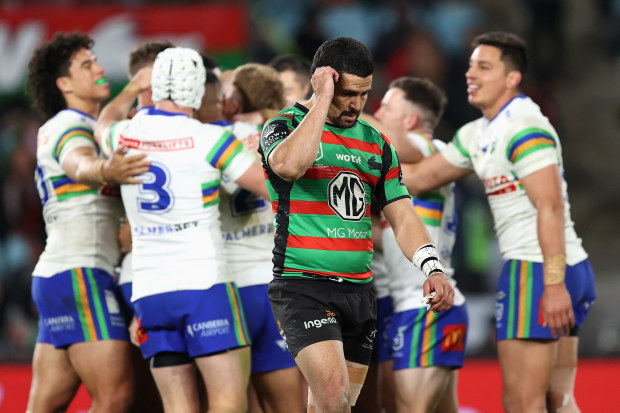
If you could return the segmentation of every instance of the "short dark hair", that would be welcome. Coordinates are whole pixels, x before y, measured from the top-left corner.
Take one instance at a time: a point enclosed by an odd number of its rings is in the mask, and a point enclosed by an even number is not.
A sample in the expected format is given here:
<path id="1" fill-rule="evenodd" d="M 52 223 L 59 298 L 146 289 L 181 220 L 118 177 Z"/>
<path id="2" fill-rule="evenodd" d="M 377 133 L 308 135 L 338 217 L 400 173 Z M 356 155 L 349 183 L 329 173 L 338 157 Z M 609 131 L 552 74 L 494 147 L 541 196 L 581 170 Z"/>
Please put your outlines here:
<path id="1" fill-rule="evenodd" d="M 38 110 L 45 119 L 49 119 L 67 106 L 65 98 L 56 85 L 56 80 L 60 77 L 69 75 L 69 69 L 73 55 L 82 49 L 91 49 L 94 44 L 93 39 L 79 31 L 75 31 L 70 33 L 58 32 L 48 41 L 38 47 L 30 58 L 28 66 L 29 71 L 28 76 L 26 90 L 33 98 L 33 107 Z"/>
<path id="2" fill-rule="evenodd" d="M 310 70 L 311 64 L 310 60 L 302 56 L 291 54 L 277 56 L 270 61 L 268 65 L 270 66 L 280 73 L 289 70 L 295 73 L 295 77 L 300 84 L 305 84 L 310 83 L 311 78 L 311 74 Z"/>
<path id="3" fill-rule="evenodd" d="M 165 40 L 161 41 L 150 41 L 137 44 L 130 52 L 129 59 L 128 72 L 131 79 L 139 70 L 150 64 L 152 65 L 160 52 L 174 46 L 171 42 Z"/>
<path id="4" fill-rule="evenodd" d="M 203 63 L 206 69 L 209 70 L 213 71 L 213 69 L 219 68 L 219 64 L 216 59 L 215 60 L 212 56 L 205 53 L 201 53 L 201 56 L 203 60 Z"/>
<path id="5" fill-rule="evenodd" d="M 472 50 L 481 45 L 486 45 L 495 47 L 501 50 L 501 59 L 509 70 L 518 70 L 524 77 L 528 67 L 528 62 L 527 45 L 520 37 L 512 33 L 498 31 L 494 31 L 481 34 L 474 39 L 472 43 Z"/>
<path id="6" fill-rule="evenodd" d="M 218 86 L 218 88 L 221 84 L 221 83 L 215 72 L 209 69 L 206 70 L 205 84 L 214 84 Z"/>
<path id="7" fill-rule="evenodd" d="M 399 88 L 405 92 L 405 99 L 422 108 L 425 113 L 423 121 L 432 129 L 435 129 L 445 109 L 447 102 L 446 94 L 436 85 L 428 79 L 413 77 L 401 77 L 391 82 L 388 88 Z"/>
<path id="8" fill-rule="evenodd" d="M 371 53 L 364 44 L 352 38 L 346 37 L 337 37 L 323 43 L 317 50 L 314 56 L 311 68 L 313 74 L 318 67 L 329 66 L 333 68 L 340 74 L 346 73 L 361 77 L 367 77 L 373 74 L 374 70 L 374 60 Z"/>

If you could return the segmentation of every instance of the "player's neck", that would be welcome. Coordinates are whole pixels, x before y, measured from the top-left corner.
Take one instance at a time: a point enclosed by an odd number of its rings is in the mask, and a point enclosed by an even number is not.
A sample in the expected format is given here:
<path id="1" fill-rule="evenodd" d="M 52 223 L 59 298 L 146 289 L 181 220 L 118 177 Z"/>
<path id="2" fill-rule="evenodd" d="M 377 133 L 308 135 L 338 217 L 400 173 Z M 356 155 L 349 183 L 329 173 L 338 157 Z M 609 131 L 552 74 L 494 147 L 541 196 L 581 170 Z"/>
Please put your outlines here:
<path id="1" fill-rule="evenodd" d="M 433 132 L 428 130 L 429 129 L 421 128 L 417 128 L 412 130 L 407 131 L 407 134 L 416 134 L 421 136 L 430 142 L 433 138 Z"/>
<path id="2" fill-rule="evenodd" d="M 488 120 L 491 120 L 497 116 L 500 112 L 509 102 L 520 94 L 520 91 L 510 90 L 505 93 L 492 104 L 484 108 L 480 108 L 484 117 Z"/>
<path id="3" fill-rule="evenodd" d="M 99 114 L 101 106 L 101 102 L 97 101 L 84 100 L 78 99 L 74 99 L 71 97 L 65 96 L 67 104 L 67 108 L 72 109 L 78 110 L 96 119 Z"/>
<path id="4" fill-rule="evenodd" d="M 167 112 L 184 114 L 190 117 L 194 116 L 193 115 L 194 109 L 190 107 L 182 106 L 177 104 L 171 100 L 164 100 L 156 103 L 155 106 L 156 109 L 165 111 Z"/>

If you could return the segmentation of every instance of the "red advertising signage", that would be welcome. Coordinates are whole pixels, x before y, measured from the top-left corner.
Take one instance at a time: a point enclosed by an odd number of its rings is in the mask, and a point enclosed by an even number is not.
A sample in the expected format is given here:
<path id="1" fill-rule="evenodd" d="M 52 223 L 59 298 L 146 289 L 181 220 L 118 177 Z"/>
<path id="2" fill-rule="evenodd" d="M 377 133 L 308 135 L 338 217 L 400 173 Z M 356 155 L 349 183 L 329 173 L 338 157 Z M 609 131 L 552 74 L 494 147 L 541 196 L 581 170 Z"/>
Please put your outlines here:
<path id="1" fill-rule="evenodd" d="M 240 3 L 215 4 L 153 5 L 94 5 L 90 6 L 37 4 L 28 6 L 6 5 L 0 7 L 0 94 L 10 92 L 21 85 L 26 74 L 28 60 L 35 47 L 58 31 L 72 31 L 78 29 L 90 35 L 95 41 L 94 51 L 105 69 L 107 78 L 126 80 L 128 54 L 133 46 L 139 42 L 151 40 L 168 40 L 179 46 L 189 47 L 212 54 L 233 53 L 241 51 L 247 41 L 248 14 Z"/>

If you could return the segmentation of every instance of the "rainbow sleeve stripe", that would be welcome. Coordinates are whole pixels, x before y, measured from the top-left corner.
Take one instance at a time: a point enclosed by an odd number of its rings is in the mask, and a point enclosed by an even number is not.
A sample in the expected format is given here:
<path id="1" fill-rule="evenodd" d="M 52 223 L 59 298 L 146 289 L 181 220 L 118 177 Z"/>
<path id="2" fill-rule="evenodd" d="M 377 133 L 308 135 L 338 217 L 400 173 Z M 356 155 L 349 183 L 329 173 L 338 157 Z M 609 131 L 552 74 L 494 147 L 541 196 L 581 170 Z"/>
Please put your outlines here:
<path id="1" fill-rule="evenodd" d="M 95 141 L 92 129 L 87 128 L 83 127 L 75 127 L 67 130 L 62 133 L 60 138 L 54 147 L 53 154 L 56 161 L 59 161 L 59 158 L 62 151 L 67 142 L 74 138 L 79 137 L 90 139 L 94 144 Z"/>
<path id="2" fill-rule="evenodd" d="M 76 196 L 87 195 L 98 195 L 98 190 L 92 188 L 86 185 L 81 184 L 77 183 L 67 176 L 63 175 L 64 176 L 51 177 L 52 184 L 57 198 L 59 202 Z"/>
<path id="3" fill-rule="evenodd" d="M 203 208 L 206 208 L 210 206 L 217 205 L 220 199 L 219 196 L 219 192 L 220 180 L 215 180 L 202 184 L 202 196 Z"/>
<path id="4" fill-rule="evenodd" d="M 506 154 L 508 159 L 513 163 L 514 163 L 522 159 L 526 156 L 541 149 L 553 148 L 557 145 L 551 133 L 545 130 L 537 128 L 528 128 L 515 135 L 510 141 L 507 147 Z"/>
<path id="5" fill-rule="evenodd" d="M 440 227 L 443 214 L 444 204 L 444 198 L 439 195 L 429 194 L 429 196 L 420 197 L 416 197 L 412 200 L 416 211 L 423 221 L 427 226 Z"/>
<path id="6" fill-rule="evenodd" d="M 471 158 L 469 154 L 465 148 L 462 144 L 460 138 L 460 131 L 461 130 L 457 131 L 454 137 L 451 141 L 451 142 L 461 154 L 463 156 L 469 159 Z"/>
<path id="7" fill-rule="evenodd" d="M 114 151 L 113 142 L 113 137 L 116 129 L 119 124 L 120 123 L 115 123 L 109 128 L 109 132 L 106 135 L 104 144 L 107 149 L 111 155 Z"/>
<path id="8" fill-rule="evenodd" d="M 234 157 L 241 152 L 243 147 L 240 141 L 235 138 L 236 137 L 229 132 L 225 132 L 220 138 L 216 144 L 208 154 L 206 158 L 207 162 L 217 169 L 226 169 Z"/>

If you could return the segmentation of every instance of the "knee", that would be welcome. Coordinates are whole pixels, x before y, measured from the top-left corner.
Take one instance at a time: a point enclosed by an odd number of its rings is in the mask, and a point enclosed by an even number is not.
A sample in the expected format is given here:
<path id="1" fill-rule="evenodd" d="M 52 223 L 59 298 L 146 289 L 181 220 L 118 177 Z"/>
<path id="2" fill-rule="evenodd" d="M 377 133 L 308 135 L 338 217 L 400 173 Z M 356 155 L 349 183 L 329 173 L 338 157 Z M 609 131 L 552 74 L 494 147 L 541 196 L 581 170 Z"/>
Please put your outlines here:
<path id="1" fill-rule="evenodd" d="M 506 413 L 524 413 L 536 411 L 546 411 L 546 405 L 544 397 L 532 397 L 531 395 L 510 393 L 505 392 L 502 396 L 502 404 Z"/>
<path id="2" fill-rule="evenodd" d="M 348 385 L 346 386 L 334 386 L 327 389 L 318 399 L 313 392 L 314 404 L 318 406 L 320 411 L 328 413 L 336 413 L 347 412 L 350 405 L 350 390 Z"/>
<path id="3" fill-rule="evenodd" d="M 123 383 L 122 385 L 116 386 L 108 391 L 101 392 L 91 395 L 93 399 L 93 406 L 96 405 L 100 407 L 101 411 L 122 412 L 129 412 L 134 400 L 134 388 L 132 383 Z"/>

